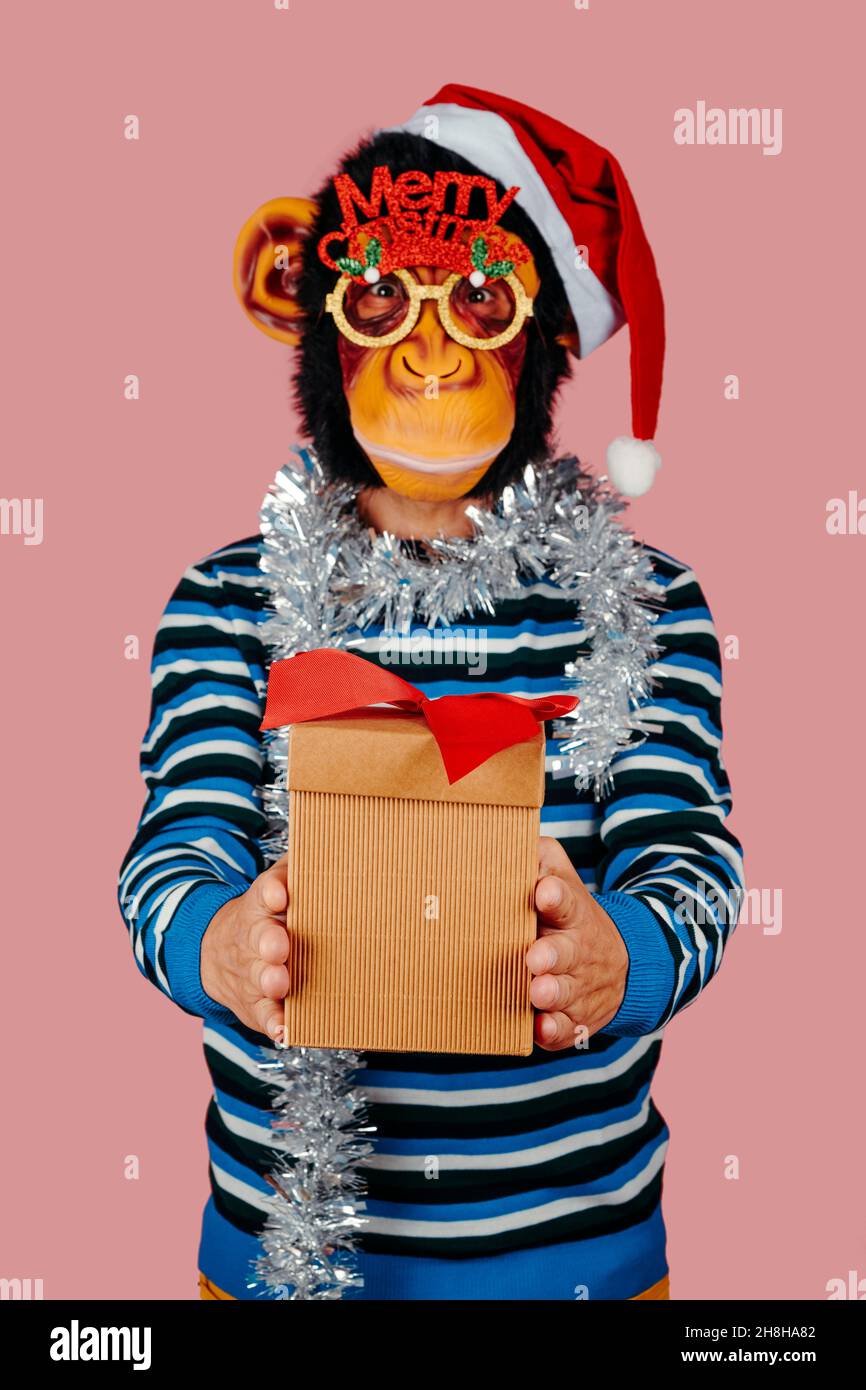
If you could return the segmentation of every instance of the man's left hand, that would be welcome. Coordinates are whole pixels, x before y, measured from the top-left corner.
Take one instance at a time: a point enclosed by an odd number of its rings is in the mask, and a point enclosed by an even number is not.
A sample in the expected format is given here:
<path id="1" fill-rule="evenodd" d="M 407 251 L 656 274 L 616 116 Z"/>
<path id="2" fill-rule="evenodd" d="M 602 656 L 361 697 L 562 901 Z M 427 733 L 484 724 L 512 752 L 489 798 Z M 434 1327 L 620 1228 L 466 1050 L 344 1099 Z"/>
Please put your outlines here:
<path id="1" fill-rule="evenodd" d="M 527 954 L 526 963 L 533 976 L 530 998 L 536 1010 L 535 1039 L 539 1046 L 552 1052 L 575 1046 L 576 1040 L 596 1033 L 612 1020 L 622 1004 L 629 965 L 628 950 L 613 921 L 587 890 L 558 841 L 544 836 L 539 840 L 539 875 L 534 895 L 538 916 L 538 938 Z"/>

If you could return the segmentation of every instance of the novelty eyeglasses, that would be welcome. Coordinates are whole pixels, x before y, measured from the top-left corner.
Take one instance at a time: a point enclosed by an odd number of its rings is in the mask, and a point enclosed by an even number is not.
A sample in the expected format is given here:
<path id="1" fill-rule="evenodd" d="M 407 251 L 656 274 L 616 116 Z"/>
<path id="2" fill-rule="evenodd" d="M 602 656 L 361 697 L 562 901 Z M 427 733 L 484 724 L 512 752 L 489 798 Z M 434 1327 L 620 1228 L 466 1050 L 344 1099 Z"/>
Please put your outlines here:
<path id="1" fill-rule="evenodd" d="M 391 346 L 409 335 L 416 326 L 424 300 L 434 300 L 441 324 L 450 337 L 468 349 L 491 350 L 504 346 L 519 333 L 527 317 L 533 316 L 533 301 L 514 272 L 486 282 L 480 286 L 473 286 L 468 278 L 454 272 L 440 285 L 420 284 L 406 269 L 397 269 L 372 283 L 359 284 L 350 274 L 342 275 L 331 293 L 326 296 L 325 311 L 331 314 L 339 330 L 347 339 L 360 346 L 377 348 Z"/>

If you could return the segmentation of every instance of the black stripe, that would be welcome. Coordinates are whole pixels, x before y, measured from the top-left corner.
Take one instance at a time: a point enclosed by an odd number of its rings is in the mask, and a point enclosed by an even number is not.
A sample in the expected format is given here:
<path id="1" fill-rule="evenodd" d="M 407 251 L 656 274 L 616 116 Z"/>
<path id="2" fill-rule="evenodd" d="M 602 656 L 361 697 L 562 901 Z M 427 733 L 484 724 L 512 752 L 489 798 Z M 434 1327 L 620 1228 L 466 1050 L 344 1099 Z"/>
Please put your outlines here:
<path id="1" fill-rule="evenodd" d="M 538 1131 L 578 1119 L 597 1117 L 600 1125 L 606 1123 L 609 1111 L 634 1105 L 652 1077 L 662 1046 L 660 1038 L 621 1076 L 606 1082 L 573 1087 L 534 1099 L 484 1106 L 461 1107 L 411 1106 L 396 1102 L 369 1102 L 369 1119 L 381 1139 L 430 1139 L 432 1145 L 446 1144 L 449 1139 L 467 1140 L 476 1137 L 510 1137 L 518 1148 L 525 1137 L 536 1138 Z M 264 1079 L 261 1083 L 206 1043 L 205 1054 L 215 1089 L 269 1112 L 273 1092 Z M 250 1141 L 238 1141 L 251 1149 L 259 1147 Z M 363 1072 L 357 1074 L 358 1085 L 363 1089 Z M 225 1129 L 218 1114 L 213 1122 Z"/>
<path id="2" fill-rule="evenodd" d="M 361 1251 L 407 1257 L 416 1256 L 462 1259 L 610 1235 L 646 1220 L 656 1211 L 661 1197 L 663 1169 L 640 1194 L 629 1202 L 615 1205 L 601 1205 L 538 1225 L 477 1237 L 445 1237 L 405 1238 L 362 1231 L 358 1243 Z M 260 1237 L 266 1219 L 259 1211 L 218 1187 L 211 1167 L 211 1187 L 215 1207 L 223 1217 L 245 1233 Z"/>

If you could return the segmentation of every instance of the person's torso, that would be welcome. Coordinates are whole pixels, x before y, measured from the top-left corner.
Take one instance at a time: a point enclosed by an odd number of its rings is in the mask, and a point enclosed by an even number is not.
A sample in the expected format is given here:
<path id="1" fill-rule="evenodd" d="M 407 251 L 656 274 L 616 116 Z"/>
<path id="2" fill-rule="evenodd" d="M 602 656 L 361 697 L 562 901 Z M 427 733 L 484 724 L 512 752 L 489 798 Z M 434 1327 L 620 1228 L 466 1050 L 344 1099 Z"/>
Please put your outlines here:
<path id="1" fill-rule="evenodd" d="M 527 1057 L 366 1053 L 358 1075 L 374 1130 L 373 1153 L 361 1168 L 366 1190 L 363 1249 L 388 1255 L 479 1257 L 613 1233 L 644 1222 L 658 1206 L 668 1131 L 649 1094 L 661 1047 L 661 1037 L 615 1038 L 600 1032 L 579 1049 L 553 1053 L 537 1048 Z M 564 668 L 586 652 L 585 636 L 573 602 L 565 601 L 552 583 L 529 583 L 519 599 L 497 604 L 495 614 L 458 619 L 442 632 L 417 625 L 398 635 L 373 626 L 355 636 L 351 649 L 391 670 L 432 696 L 490 689 L 532 697 L 569 690 Z M 270 1097 L 259 1038 L 242 1030 L 208 1022 L 204 1042 L 215 1092 L 207 1120 L 214 1202 L 222 1217 L 251 1234 L 260 1227 L 271 1194 L 264 1177 L 272 1166 Z M 573 779 L 554 777 L 557 743 L 548 738 L 545 800 L 541 813 L 541 832 L 559 839 L 585 883 L 592 891 L 603 848 L 599 834 L 601 810 L 591 791 L 575 791 Z M 264 703 L 266 656 L 250 636 L 246 652 Z M 249 617 L 259 622 L 262 613 L 251 593 Z"/>

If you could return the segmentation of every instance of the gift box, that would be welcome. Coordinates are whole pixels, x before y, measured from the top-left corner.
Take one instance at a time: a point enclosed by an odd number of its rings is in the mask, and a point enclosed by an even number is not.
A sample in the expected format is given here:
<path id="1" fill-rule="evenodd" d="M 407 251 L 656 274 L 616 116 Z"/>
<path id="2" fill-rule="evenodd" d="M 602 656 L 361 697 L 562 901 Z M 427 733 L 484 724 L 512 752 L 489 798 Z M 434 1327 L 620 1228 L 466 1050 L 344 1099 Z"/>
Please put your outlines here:
<path id="1" fill-rule="evenodd" d="M 537 935 L 534 902 L 540 813 L 544 792 L 544 718 L 573 709 L 573 698 L 527 701 L 492 693 L 430 700 L 397 676 L 347 652 L 329 650 L 296 656 L 272 666 L 264 728 L 289 724 L 288 791 L 289 990 L 285 1003 L 286 1044 L 292 1046 L 442 1053 L 527 1055 L 533 1047 L 533 1020 L 525 955 Z"/>

